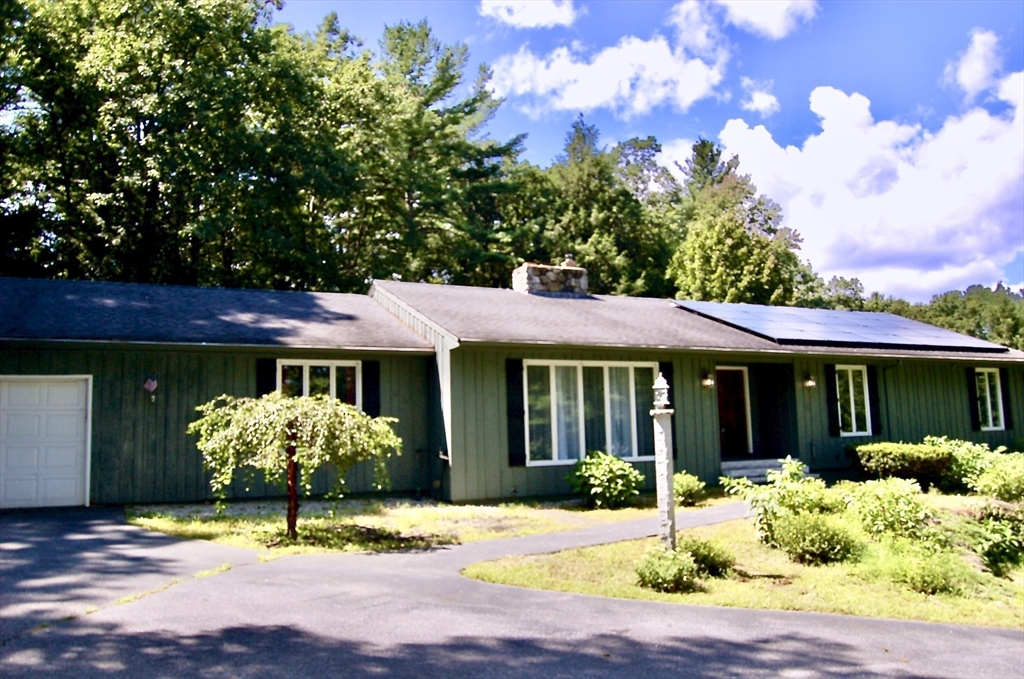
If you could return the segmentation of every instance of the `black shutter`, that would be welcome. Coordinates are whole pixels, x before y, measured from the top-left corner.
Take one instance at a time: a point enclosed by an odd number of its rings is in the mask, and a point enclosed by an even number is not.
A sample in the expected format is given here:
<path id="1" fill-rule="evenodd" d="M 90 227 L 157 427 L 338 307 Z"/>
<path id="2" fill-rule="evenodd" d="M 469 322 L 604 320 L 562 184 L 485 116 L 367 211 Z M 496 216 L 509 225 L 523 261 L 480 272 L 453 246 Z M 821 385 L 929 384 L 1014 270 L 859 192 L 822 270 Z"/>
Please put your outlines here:
<path id="1" fill-rule="evenodd" d="M 977 389 L 976 370 L 972 367 L 966 369 L 967 386 L 969 401 L 969 409 L 971 421 L 971 427 L 973 431 L 979 431 L 981 426 Z"/>
<path id="2" fill-rule="evenodd" d="M 277 390 L 277 359 L 260 358 L 256 360 L 256 392 L 257 398 Z"/>
<path id="3" fill-rule="evenodd" d="M 362 361 L 362 408 L 364 413 L 373 417 L 378 417 L 381 413 L 380 388 L 380 361 Z"/>
<path id="4" fill-rule="evenodd" d="M 508 444 L 508 463 L 510 467 L 520 467 L 526 465 L 526 446 L 525 427 L 523 360 L 519 359 L 506 359 L 506 366 L 507 434 Z"/>
<path id="5" fill-rule="evenodd" d="M 670 361 L 659 362 L 659 371 L 667 382 L 669 387 L 669 393 L 670 405 L 676 403 L 675 398 L 674 371 L 674 364 Z M 672 448 L 672 455 L 673 459 L 677 459 L 677 445 L 674 428 L 675 422 L 674 414 L 671 419 L 673 429 Z"/>
<path id="6" fill-rule="evenodd" d="M 880 410 L 880 400 L 878 384 L 878 371 L 876 366 L 870 365 L 867 368 L 869 410 L 872 423 L 871 432 L 872 435 L 878 435 L 882 434 L 882 430 Z"/>
<path id="7" fill-rule="evenodd" d="M 1002 401 L 1002 411 L 1004 427 L 1007 431 L 1013 429 L 1012 410 L 1010 393 L 1011 393 L 1009 381 L 1009 371 L 1005 368 L 1000 368 L 999 372 Z"/>
<path id="8" fill-rule="evenodd" d="M 829 436 L 837 438 L 840 434 L 840 427 L 838 409 L 836 370 L 834 364 L 825 364 L 824 369 L 825 378 L 824 381 L 824 387 L 828 419 Z"/>

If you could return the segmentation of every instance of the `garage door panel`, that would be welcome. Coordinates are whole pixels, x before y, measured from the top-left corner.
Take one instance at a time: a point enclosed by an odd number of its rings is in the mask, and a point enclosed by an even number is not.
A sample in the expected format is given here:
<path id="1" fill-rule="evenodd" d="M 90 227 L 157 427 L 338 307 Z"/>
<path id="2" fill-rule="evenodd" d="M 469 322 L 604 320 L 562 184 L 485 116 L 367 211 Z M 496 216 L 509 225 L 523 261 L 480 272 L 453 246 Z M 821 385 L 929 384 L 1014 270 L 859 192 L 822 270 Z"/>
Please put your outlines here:
<path id="1" fill-rule="evenodd" d="M 80 497 L 79 479 L 74 476 L 60 478 L 46 478 L 42 485 L 41 506 L 54 506 L 82 504 Z"/>
<path id="2" fill-rule="evenodd" d="M 0 377 L 0 503 L 0 507 L 34 507 L 80 505 L 86 503 L 88 408 L 89 379 L 75 377 L 55 379 Z"/>
<path id="3" fill-rule="evenodd" d="M 3 435 L 9 440 L 28 439 L 35 440 L 41 438 L 43 417 L 39 414 L 29 413 L 4 413 L 3 418 Z"/>
<path id="4" fill-rule="evenodd" d="M 45 467 L 48 470 L 76 470 L 80 465 L 80 461 L 84 457 L 83 452 L 78 446 L 47 446 L 44 453 Z"/>
<path id="5" fill-rule="evenodd" d="M 14 382 L 5 385 L 0 392 L 0 407 L 7 408 L 32 407 L 37 407 L 43 405 L 43 385 L 36 383 L 24 383 Z"/>
<path id="6" fill-rule="evenodd" d="M 83 390 L 80 385 L 72 383 L 58 383 L 47 385 L 45 401 L 47 406 L 58 408 L 77 408 L 85 406 Z"/>
<path id="7" fill-rule="evenodd" d="M 36 446 L 8 446 L 6 449 L 6 454 L 4 458 L 4 471 L 14 474 L 22 473 L 26 471 L 36 472 L 38 466 L 40 447 Z"/>
<path id="8" fill-rule="evenodd" d="M 4 501 L 4 507 L 26 507 L 39 506 L 39 500 L 37 491 L 38 483 L 35 478 L 13 478 L 11 479 L 5 479 L 2 485 Z"/>
<path id="9" fill-rule="evenodd" d="M 44 436 L 47 441 L 78 441 L 84 433 L 84 422 L 81 413 L 60 413 L 46 415 Z"/>

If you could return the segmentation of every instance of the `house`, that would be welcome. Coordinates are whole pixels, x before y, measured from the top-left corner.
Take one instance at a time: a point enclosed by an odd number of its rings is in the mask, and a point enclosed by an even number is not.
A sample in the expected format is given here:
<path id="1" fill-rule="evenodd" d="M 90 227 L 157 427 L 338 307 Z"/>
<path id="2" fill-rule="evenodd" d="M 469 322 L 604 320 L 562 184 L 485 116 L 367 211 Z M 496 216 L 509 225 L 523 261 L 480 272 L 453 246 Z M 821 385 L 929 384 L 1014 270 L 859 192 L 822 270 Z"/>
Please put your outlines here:
<path id="1" fill-rule="evenodd" d="M 429 402 L 433 347 L 364 295 L 285 292 L 0 278 L 0 507 L 201 500 L 211 497 L 200 454 L 184 429 L 196 416 L 195 407 L 221 394 L 254 396 L 279 388 L 295 393 L 331 393 L 363 408 L 367 413 L 398 417 L 397 431 L 404 441 L 404 454 L 388 462 L 395 488 L 415 490 L 428 475 L 426 450 L 432 449 Z M 254 497 L 282 492 L 275 486 L 267 488 L 257 479 L 252 485 L 237 481 L 231 495 Z M 372 469 L 359 468 L 346 479 L 353 492 L 373 489 Z M 313 491 L 325 493 L 331 480 L 319 473 Z"/>
<path id="2" fill-rule="evenodd" d="M 731 465 L 793 454 L 815 470 L 849 466 L 848 445 L 880 440 L 919 440 L 928 433 L 1012 446 L 1024 421 L 1024 353 L 889 315 L 587 295 L 586 271 L 567 262 L 562 266 L 523 265 L 515 273 L 512 290 L 375 280 L 368 296 L 0 279 L 1 506 L 195 500 L 210 496 L 198 451 L 184 433 L 196 405 L 225 392 L 242 397 L 278 388 L 295 393 L 326 389 L 370 412 L 397 416 L 405 452 L 389 462 L 394 491 L 434 491 L 452 502 L 565 493 L 570 466 L 589 450 L 607 450 L 631 461 L 653 480 L 652 389 L 660 371 L 673 387 L 675 465 L 711 481 Z M 371 489 L 370 470 L 355 467 L 346 479 L 351 492 Z M 278 494 L 279 489 L 237 482 L 235 496 Z M 80 466 L 50 476 L 47 456 Z M 322 473 L 313 491 L 325 491 L 330 480 Z M 52 446 L 41 423 L 55 422 Z"/>

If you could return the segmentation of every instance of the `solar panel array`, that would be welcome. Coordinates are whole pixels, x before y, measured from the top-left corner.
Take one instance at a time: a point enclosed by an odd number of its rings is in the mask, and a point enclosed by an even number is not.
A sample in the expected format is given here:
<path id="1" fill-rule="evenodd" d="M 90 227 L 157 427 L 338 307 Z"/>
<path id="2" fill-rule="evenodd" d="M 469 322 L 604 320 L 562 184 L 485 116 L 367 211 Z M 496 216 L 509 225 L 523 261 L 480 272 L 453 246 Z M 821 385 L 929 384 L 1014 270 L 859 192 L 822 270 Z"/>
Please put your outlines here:
<path id="1" fill-rule="evenodd" d="M 1002 346 L 916 321 L 885 313 L 841 311 L 815 309 L 676 300 L 676 304 L 682 308 L 781 344 L 856 346 L 874 347 L 895 346 L 905 348 L 942 349 L 962 351 L 1006 352 L 1006 348 Z"/>

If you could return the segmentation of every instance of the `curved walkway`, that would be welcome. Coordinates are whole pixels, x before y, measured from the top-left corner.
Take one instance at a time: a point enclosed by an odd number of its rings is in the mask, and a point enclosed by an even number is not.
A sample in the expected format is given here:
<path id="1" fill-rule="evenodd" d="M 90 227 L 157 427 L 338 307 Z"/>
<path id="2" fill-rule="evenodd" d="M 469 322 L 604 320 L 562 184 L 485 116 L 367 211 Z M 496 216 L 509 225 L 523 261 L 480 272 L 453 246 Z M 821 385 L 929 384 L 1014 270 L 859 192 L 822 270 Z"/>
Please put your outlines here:
<path id="1" fill-rule="evenodd" d="M 294 677 L 704 677 L 808 677 L 827 676 L 1024 677 L 1024 634 L 1020 631 L 800 613 L 719 608 L 612 599 L 499 586 L 466 579 L 458 574 L 469 563 L 512 555 L 531 554 L 647 536 L 657 530 L 654 518 L 562 533 L 476 543 L 415 553 L 303 555 L 260 562 L 256 553 L 199 542 L 178 541 L 125 525 L 113 511 L 80 511 L 0 514 L 0 672 L 1 676 Z M 741 517 L 744 506 L 732 504 L 681 514 L 680 528 Z M 226 563 L 232 567 L 208 577 L 193 576 Z M 70 616 L 67 620 L 40 628 L 39 623 Z"/>

